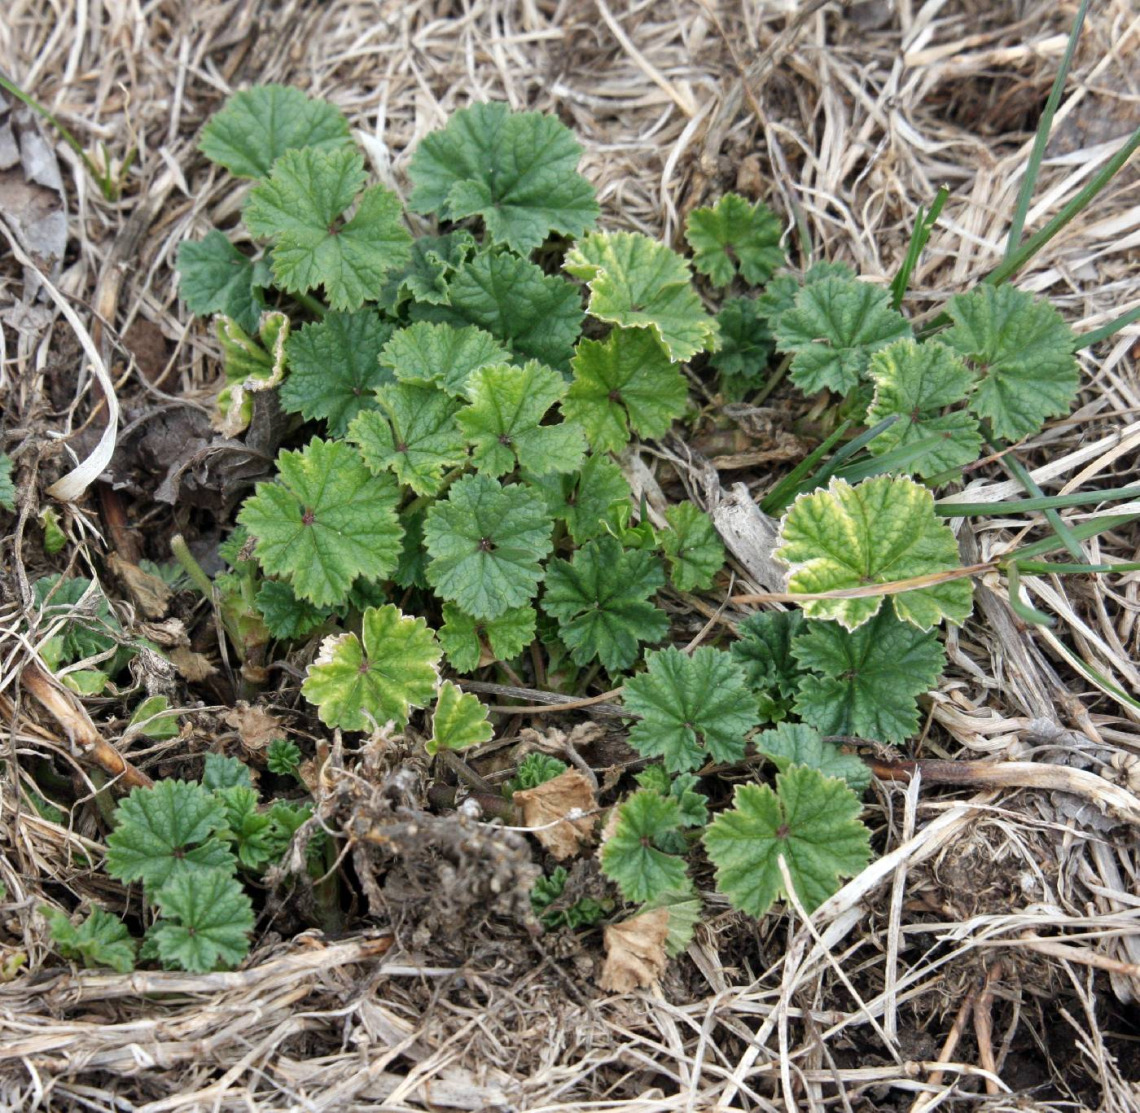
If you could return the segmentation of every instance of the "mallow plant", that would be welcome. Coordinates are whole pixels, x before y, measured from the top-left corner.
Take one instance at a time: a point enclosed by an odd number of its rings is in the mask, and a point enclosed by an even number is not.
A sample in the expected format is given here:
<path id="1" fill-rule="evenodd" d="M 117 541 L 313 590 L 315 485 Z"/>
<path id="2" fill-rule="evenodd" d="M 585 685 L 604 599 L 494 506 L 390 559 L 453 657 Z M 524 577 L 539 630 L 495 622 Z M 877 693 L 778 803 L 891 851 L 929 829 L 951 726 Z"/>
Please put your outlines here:
<path id="1" fill-rule="evenodd" d="M 488 710 L 463 677 L 527 674 L 537 686 L 552 674 L 578 694 L 600 678 L 626 712 L 629 744 L 643 760 L 605 822 L 600 867 L 624 903 L 675 908 L 689 931 L 699 911 L 693 869 L 703 855 L 729 903 L 758 918 L 789 893 L 811 911 L 870 861 L 870 832 L 861 817 L 868 768 L 841 741 L 904 742 L 920 728 L 920 700 L 945 666 L 942 632 L 971 614 L 971 589 L 948 519 L 977 511 L 936 498 L 991 446 L 1030 437 L 1071 408 L 1079 384 L 1075 336 L 1050 304 L 996 280 L 955 295 L 937 321 L 919 327 L 901 309 L 907 280 L 930 224 L 921 222 L 905 270 L 888 290 L 833 262 L 789 270 L 779 220 L 765 205 L 731 193 L 688 215 L 684 252 L 637 232 L 598 228 L 599 208 L 571 132 L 555 117 L 474 103 L 420 142 L 407 164 L 407 201 L 375 182 L 340 110 L 295 89 L 263 85 L 235 94 L 204 129 L 200 150 L 222 169 L 249 182 L 237 234 L 214 229 L 179 249 L 180 292 L 191 312 L 213 320 L 225 368 L 217 424 L 239 437 L 268 393 L 291 422 L 274 472 L 247 496 L 222 555 L 229 567 L 210 585 L 234 649 L 243 660 L 314 644 L 300 690 L 324 726 L 351 733 L 414 724 L 429 754 L 462 752 L 493 737 Z M 685 500 L 652 521 L 623 468 L 630 443 L 662 437 L 689 413 L 691 379 L 731 400 L 766 394 L 783 378 L 805 395 L 830 397 L 834 423 L 822 445 L 764 495 L 763 510 L 780 518 L 775 555 L 786 566 L 791 608 L 755 611 L 727 643 L 681 649 L 661 600 L 727 588 L 724 547 L 707 514 Z M 301 813 L 260 801 L 251 783 L 213 763 L 203 784 L 174 781 L 135 791 L 118 806 L 105 865 L 119 880 L 139 883 L 154 920 L 143 946 L 165 964 L 199 970 L 240 960 L 254 920 L 241 880 L 278 858 Z M 135 945 L 99 911 L 79 927 L 57 918 L 62 952 L 126 968 Z M 584 927 L 612 913 L 615 900 L 557 905 L 567 874 L 561 866 L 538 885 L 533 904 L 547 926 Z M 551 758 L 526 762 L 512 785 L 532 791 L 566 769 Z M 1014 555 L 1027 563 L 1080 540 L 1069 530 Z M 719 778 L 731 769 L 736 787 L 729 802 Z M 277 768 L 300 759 L 277 748 Z"/>

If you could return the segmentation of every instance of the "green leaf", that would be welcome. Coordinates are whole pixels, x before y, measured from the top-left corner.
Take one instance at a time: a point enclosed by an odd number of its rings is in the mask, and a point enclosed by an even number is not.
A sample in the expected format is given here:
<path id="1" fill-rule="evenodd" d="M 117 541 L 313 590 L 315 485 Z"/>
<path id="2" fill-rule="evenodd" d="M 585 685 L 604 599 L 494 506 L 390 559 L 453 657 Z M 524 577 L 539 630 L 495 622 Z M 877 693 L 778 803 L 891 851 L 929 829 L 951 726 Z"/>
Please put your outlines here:
<path id="1" fill-rule="evenodd" d="M 165 966 L 200 973 L 238 964 L 249 951 L 249 936 L 255 921 L 250 900 L 238 882 L 223 870 L 209 870 L 190 876 L 175 877 L 159 890 L 156 897 L 162 916 L 153 929 L 153 936 L 159 956 Z"/>
<path id="2" fill-rule="evenodd" d="M 809 622 L 807 633 L 796 639 L 792 653 L 802 669 L 811 671 L 802 678 L 795 712 L 827 735 L 851 735 L 881 742 L 900 742 L 914 735 L 920 723 L 916 697 L 934 687 L 946 661 L 943 648 L 934 631 L 925 633 L 898 619 L 888 605 L 873 619 L 852 633 L 830 622 Z"/>
<path id="3" fill-rule="evenodd" d="M 719 373 L 721 390 L 728 397 L 734 399 L 741 397 L 747 390 L 758 387 L 765 376 L 774 347 L 774 341 L 765 317 L 760 314 L 755 299 L 738 298 L 725 301 L 717 315 L 721 346 L 709 356 L 710 365 Z"/>
<path id="4" fill-rule="evenodd" d="M 200 242 L 184 241 L 178 246 L 177 269 L 179 276 L 179 291 L 188 309 L 197 316 L 221 314 L 234 319 L 246 333 L 257 332 L 261 312 L 265 309 L 265 301 L 255 281 L 254 262 L 234 246 L 222 232 L 212 228 Z"/>
<path id="5" fill-rule="evenodd" d="M 557 559 L 548 563 L 542 609 L 559 621 L 560 636 L 579 666 L 599 659 L 611 676 L 629 667 L 637 658 L 641 644 L 661 642 L 668 631 L 668 616 L 649 600 L 665 582 L 660 562 L 647 551 L 624 551 L 617 539 L 606 537 L 588 542 L 575 553 L 571 561 Z"/>
<path id="6" fill-rule="evenodd" d="M 790 378 L 803 392 L 811 394 L 826 389 L 845 394 L 853 389 L 866 374 L 871 352 L 895 340 L 911 336 L 910 324 L 891 307 L 889 291 L 852 279 L 830 277 L 803 287 L 797 295 L 794 308 L 781 314 L 775 332 L 779 351 L 794 353 L 790 369 Z"/>
<path id="7" fill-rule="evenodd" d="M 571 472 L 581 463 L 586 449 L 585 438 L 581 426 L 571 423 L 542 424 L 549 410 L 566 392 L 567 384 L 559 373 L 535 361 L 529 361 L 521 367 L 504 364 L 484 366 L 473 373 L 468 384 L 468 395 L 472 403 L 458 413 L 458 424 L 473 447 L 473 460 L 477 470 L 495 476 L 513 471 L 517 463 L 535 475 Z"/>
<path id="8" fill-rule="evenodd" d="M 664 513 L 670 528 L 659 534 L 663 552 L 668 560 L 671 581 L 678 590 L 689 591 L 710 587 L 717 572 L 723 567 L 725 560 L 724 546 L 709 517 L 694 504 L 687 502 L 668 507 Z"/>
<path id="9" fill-rule="evenodd" d="M 381 308 L 394 315 L 398 313 L 405 302 L 412 301 L 429 304 L 446 304 L 448 300 L 447 284 L 454 271 L 474 253 L 476 246 L 475 238 L 465 230 L 457 231 L 437 236 L 419 236 L 412 242 L 410 260 L 406 266 L 391 273 L 377 299 Z"/>
<path id="10" fill-rule="evenodd" d="M 615 512 L 629 505 L 631 494 L 630 487 L 620 469 L 606 454 L 589 455 L 578 471 L 568 474 L 541 476 L 526 476 L 527 484 L 543 493 L 550 516 L 565 522 L 575 546 L 604 534 L 607 522 L 615 521 Z"/>
<path id="11" fill-rule="evenodd" d="M 453 397 L 467 397 L 467 384 L 473 372 L 484 365 L 501 363 L 509 358 L 509 352 L 497 342 L 491 334 L 473 326 L 458 328 L 451 325 L 418 322 L 396 332 L 381 354 L 381 363 L 391 368 L 398 381 L 426 385 L 433 385 Z"/>
<path id="12" fill-rule="evenodd" d="M 832 277 L 853 281 L 857 277 L 855 272 L 848 264 L 821 262 L 811 266 L 801 279 L 792 273 L 782 273 L 772 278 L 755 301 L 757 314 L 767 321 L 769 329 L 774 332 L 783 314 L 794 308 L 797 296 L 803 286 L 816 283 Z"/>
<path id="13" fill-rule="evenodd" d="M 0 507 L 10 512 L 15 512 L 16 490 L 12 479 L 13 461 L 6 453 L 0 453 Z"/>
<path id="14" fill-rule="evenodd" d="M 937 436 L 938 443 L 926 451 L 910 470 L 925 478 L 972 463 L 979 456 L 982 440 L 977 421 L 965 411 L 942 412 L 965 399 L 974 377 L 970 371 L 951 349 L 934 340 L 919 345 L 910 340 L 901 340 L 875 352 L 870 360 L 869 375 L 876 387 L 874 399 L 867 415 L 867 424 L 872 427 L 888 417 L 897 416 L 898 420 L 870 442 L 869 449 L 876 456 Z"/>
<path id="15" fill-rule="evenodd" d="M 293 640 L 303 637 L 327 621 L 329 616 L 327 608 L 317 606 L 306 600 L 297 598 L 289 584 L 283 581 L 266 580 L 261 583 L 256 596 L 256 607 L 271 635 L 278 640 Z"/>
<path id="16" fill-rule="evenodd" d="M 258 810 L 258 793 L 250 787 L 242 785 L 234 785 L 217 791 L 217 795 L 225 810 L 227 840 L 231 843 L 240 863 L 251 870 L 259 870 L 277 856 L 277 845 L 273 829 L 273 822 L 268 813 Z"/>
<path id="17" fill-rule="evenodd" d="M 351 143 L 348 123 L 340 110 L 326 101 L 310 98 L 295 87 L 268 84 L 256 86 L 232 95 L 221 110 L 215 114 L 203 130 L 199 149 L 210 159 L 239 177 L 256 178 L 264 177 L 278 158 L 287 151 L 302 148 L 334 150 Z"/>
<path id="18" fill-rule="evenodd" d="M 503 243 L 522 256 L 541 245 L 552 231 L 574 239 L 594 225 L 599 211 L 591 185 L 576 171 L 582 151 L 569 129 L 553 116 L 536 113 L 512 113 L 504 103 L 484 103 L 455 112 L 444 129 L 427 135 L 418 145 L 407 171 L 415 187 L 408 203 L 416 212 L 437 213 L 442 219 L 454 221 L 480 216 L 493 243 Z"/>
<path id="19" fill-rule="evenodd" d="M 647 330 L 661 345 L 672 362 L 689 360 L 699 352 L 716 347 L 717 323 L 705 311 L 692 285 L 688 263 L 666 246 L 640 233 L 594 233 L 582 237 L 566 255 L 563 269 L 586 282 L 590 291 L 588 311 L 595 318 L 628 328 Z"/>
<path id="20" fill-rule="evenodd" d="M 379 363 L 380 354 L 392 335 L 394 327 L 369 308 L 351 313 L 328 312 L 320 321 L 310 322 L 289 337 L 286 346 L 289 373 L 278 393 L 283 408 L 290 413 L 299 413 L 308 420 L 326 420 L 329 437 L 343 437 L 352 419 L 364 409 L 373 407 L 373 390 L 392 380 L 391 372 Z"/>
<path id="21" fill-rule="evenodd" d="M 466 613 L 452 603 L 444 603 L 442 610 L 444 623 L 438 632 L 438 638 L 453 668 L 460 673 L 469 673 L 485 664 L 514 658 L 534 639 L 536 616 L 534 609 L 529 606 L 515 607 L 492 619 L 479 620 Z"/>
<path id="22" fill-rule="evenodd" d="M 43 509 L 38 517 L 43 533 L 43 550 L 48 555 L 55 555 L 64 549 L 69 541 L 61 525 L 59 517 L 54 508 L 48 506 Z M 4 505 L 2 501 L 2 490 L 0 490 L 0 506 Z M 4 482 L 0 477 L 0 488 Z"/>
<path id="23" fill-rule="evenodd" d="M 457 326 L 474 325 L 490 333 L 522 359 L 533 358 L 559 369 L 567 365 L 580 332 L 583 316 L 579 291 L 573 284 L 558 276 L 546 275 L 538 266 L 511 254 L 483 254 L 476 256 L 458 268 L 448 285 L 449 305 L 412 305 L 412 319 L 447 323 Z"/>
<path id="24" fill-rule="evenodd" d="M 227 848 L 215 835 L 226 823 L 222 805 L 202 785 L 169 779 L 157 781 L 152 788 L 137 788 L 117 806 L 114 816 L 115 828 L 107 838 L 106 871 L 122 882 L 141 880 L 151 894 L 171 878 L 212 868 L 233 869 L 233 860 Z"/>
<path id="25" fill-rule="evenodd" d="M 569 876 L 565 867 L 558 866 L 549 875 L 537 878 L 530 895 L 532 910 L 540 918 L 545 929 L 549 931 L 565 928 L 572 930 L 594 925 L 602 919 L 612 907 L 612 901 L 599 901 L 591 897 L 583 897 L 571 904 L 556 908 L 551 908 L 563 895 Z"/>
<path id="26" fill-rule="evenodd" d="M 238 520 L 256 540 L 255 553 L 265 572 L 288 577 L 295 595 L 322 607 L 343 602 L 356 576 L 379 580 L 393 571 L 400 551 L 401 528 L 394 512 L 399 490 L 389 477 L 374 477 L 354 450 L 345 443 L 314 439 L 301 451 L 282 451 L 277 458 L 280 483 L 257 483 L 255 495 L 245 501 Z"/>
<path id="27" fill-rule="evenodd" d="M 35 605 L 42 609 L 45 628 L 54 626 L 60 617 L 67 619 L 61 629 L 42 650 L 46 660 L 54 668 L 103 654 L 115 648 L 118 643 L 115 635 L 121 635 L 122 627 L 112 613 L 106 597 L 99 586 L 92 589 L 92 581 L 81 577 L 64 579 L 55 574 L 37 579 L 32 586 Z M 113 674 L 125 664 L 129 654 L 121 650 L 104 663 L 104 671 Z"/>
<path id="28" fill-rule="evenodd" d="M 784 252 L 780 244 L 782 230 L 779 218 L 762 202 L 750 203 L 738 194 L 726 193 L 714 207 L 693 209 L 687 220 L 685 235 L 693 254 L 693 266 L 718 286 L 728 286 L 738 273 L 749 285 L 762 286 L 784 261 Z"/>
<path id="29" fill-rule="evenodd" d="M 249 767 L 236 758 L 216 753 L 206 753 L 204 763 L 204 770 L 201 782 L 203 787 L 212 792 L 236 786 L 252 788 L 252 776 Z"/>
<path id="30" fill-rule="evenodd" d="M 427 568 L 428 580 L 442 598 L 455 602 L 470 615 L 482 619 L 494 619 L 531 601 L 542 575 L 541 562 L 551 550 L 551 524 L 541 497 L 527 487 L 516 485 L 506 487 L 485 475 L 468 475 L 452 486 L 446 499 L 434 504 L 427 513 L 424 531 L 426 546 L 431 558 Z"/>
<path id="31" fill-rule="evenodd" d="M 665 946 L 666 954 L 670 957 L 675 957 L 684 951 L 692 941 L 696 926 L 704 919 L 704 910 L 700 897 L 694 894 L 691 886 L 681 890 L 661 893 L 643 905 L 642 912 L 662 907 L 668 908 L 668 925 Z"/>
<path id="32" fill-rule="evenodd" d="M 156 741 L 165 740 L 179 736 L 178 714 L 164 714 L 170 707 L 168 697 L 159 695 L 146 698 L 137 705 L 128 723 L 128 729 L 137 728 L 134 732 Z"/>
<path id="33" fill-rule="evenodd" d="M 351 310 L 379 294 L 390 270 L 405 265 L 410 256 L 411 237 L 401 224 L 401 205 L 395 194 L 383 186 L 372 186 L 356 197 L 364 182 L 363 155 L 347 147 L 327 151 L 310 148 L 288 151 L 275 162 L 269 177 L 250 192 L 244 213 L 245 224 L 254 235 L 273 239 L 272 266 L 277 284 L 290 293 L 302 293 L 323 285 L 332 309 Z M 356 200 L 355 215 L 345 221 L 342 214 Z"/>
<path id="34" fill-rule="evenodd" d="M 266 767 L 272 773 L 284 776 L 296 776 L 301 762 L 301 751 L 295 743 L 286 739 L 274 739 L 269 744 L 266 750 Z"/>
<path id="35" fill-rule="evenodd" d="M 253 405 L 251 394 L 276 388 L 281 382 L 285 369 L 285 345 L 290 329 L 290 320 L 283 312 L 262 314 L 259 331 L 256 339 L 247 334 L 235 320 L 222 316 L 216 318 L 216 333 L 223 351 L 226 386 L 219 394 L 217 405 L 223 419 L 220 428 L 224 435 L 234 437 L 247 428 L 251 420 Z"/>
<path id="36" fill-rule="evenodd" d="M 775 556 L 789 565 L 788 590 L 794 593 L 819 593 L 911 579 L 961 567 L 957 545 L 949 526 L 935 516 L 932 491 L 905 477 L 878 476 L 855 486 L 834 478 L 827 489 L 799 497 L 782 520 Z M 970 614 L 973 590 L 968 579 L 958 579 L 892 596 L 897 616 L 925 630 L 945 619 L 958 625 Z M 803 610 L 809 618 L 834 618 L 850 631 L 856 629 L 880 611 L 885 595 L 804 601 Z"/>
<path id="37" fill-rule="evenodd" d="M 518 765 L 514 777 L 504 784 L 504 794 L 509 798 L 514 792 L 532 789 L 557 777 L 568 770 L 569 765 L 547 754 L 537 751 L 526 755 Z"/>
<path id="38" fill-rule="evenodd" d="M 717 886 L 734 907 L 760 919 L 778 897 L 787 895 L 777 861 L 782 855 L 799 900 L 809 913 L 839 889 L 839 878 L 857 875 L 870 860 L 869 832 L 859 820 L 860 800 L 842 780 L 828 777 L 807 766 L 795 766 L 777 776 L 775 792 L 768 785 L 737 784 L 732 811 L 722 812 L 707 829 L 702 842 L 716 869 Z"/>
<path id="39" fill-rule="evenodd" d="M 378 608 L 367 608 L 362 617 L 361 636 L 351 633 L 326 638 L 302 686 L 302 695 L 318 707 L 319 718 L 327 725 L 353 731 L 366 731 L 392 720 L 401 729 L 407 722 L 410 707 L 425 707 L 433 697 L 438 681 L 438 663 L 442 655 L 435 638 L 424 619 L 407 617 L 391 604 Z"/>
<path id="40" fill-rule="evenodd" d="M 845 753 L 835 744 L 824 741 L 819 731 L 805 723 L 781 723 L 776 728 L 759 732 L 753 739 L 757 751 L 771 759 L 781 773 L 796 765 L 805 766 L 818 770 L 823 776 L 841 778 L 855 793 L 862 793 L 871 783 L 870 769 L 855 755 Z"/>
<path id="41" fill-rule="evenodd" d="M 488 719 L 487 709 L 475 695 L 463 692 L 457 685 L 446 680 L 440 687 L 436 707 L 432 717 L 433 729 L 432 736 L 425 744 L 426 753 L 433 755 L 441 749 L 458 751 L 489 741 L 493 736 L 494 730 Z"/>
<path id="42" fill-rule="evenodd" d="M 366 465 L 378 476 L 389 469 L 401 484 L 406 484 L 419 495 L 434 495 L 441 490 L 444 472 L 464 462 L 468 449 L 455 419 L 460 404 L 435 387 L 399 382 L 381 388 L 376 394 L 383 413 L 370 411 L 359 414 L 348 431 L 348 439 L 357 446 Z"/>
<path id="43" fill-rule="evenodd" d="M 653 764 L 634 776 L 635 780 L 644 788 L 676 800 L 680 810 L 680 826 L 685 827 L 703 827 L 708 821 L 707 797 L 696 789 L 700 779 L 694 774 L 680 774 L 671 778 L 662 764 Z"/>
<path id="44" fill-rule="evenodd" d="M 1073 353 L 1077 339 L 1057 311 L 1047 302 L 1010 286 L 985 285 L 952 298 L 946 310 L 955 324 L 938 338 L 963 356 L 981 377 L 970 403 L 973 413 L 990 422 L 996 436 L 1015 441 L 1037 433 L 1049 417 L 1068 414 L 1079 384 L 1079 367 Z"/>
<path id="45" fill-rule="evenodd" d="M 134 971 L 136 944 L 125 925 L 116 917 L 98 906 L 92 906 L 91 913 L 77 926 L 60 910 L 47 907 L 43 910 L 48 919 L 52 939 L 60 955 L 66 959 L 82 961 L 85 968 L 107 966 L 122 974 Z"/>
<path id="46" fill-rule="evenodd" d="M 581 424 L 594 450 L 620 451 L 629 440 L 631 429 L 643 437 L 659 437 L 667 431 L 672 421 L 683 413 L 687 400 L 687 386 L 683 376 L 649 332 L 643 330 L 619 328 L 613 330 L 604 342 L 582 339 L 572 362 L 574 378 L 562 407 L 567 419 Z"/>
<path id="47" fill-rule="evenodd" d="M 676 800 L 651 791 L 638 791 L 618 808 L 618 820 L 614 830 L 603 846 L 600 857 L 602 872 L 618 886 L 625 900 L 633 902 L 646 901 L 667 892 L 689 888 L 684 859 L 661 851 L 655 844 L 677 833 L 681 825 L 680 809 Z"/>
<path id="48" fill-rule="evenodd" d="M 424 543 L 423 530 L 426 513 L 426 507 L 405 508 L 401 516 L 405 531 L 400 556 L 395 570 L 392 575 L 393 581 L 402 588 L 413 588 L 428 589 L 426 571 L 429 557 Z"/>
<path id="49" fill-rule="evenodd" d="M 801 673 L 792 654 L 793 641 L 804 629 L 806 624 L 802 610 L 781 612 L 759 612 L 744 620 L 739 626 L 740 640 L 731 646 L 731 654 L 744 668 L 748 685 L 758 699 L 761 722 L 780 722 L 790 713 L 799 690 Z"/>
<path id="50" fill-rule="evenodd" d="M 668 772 L 686 772 L 697 768 L 710 757 L 717 762 L 735 762 L 744 756 L 747 734 L 758 722 L 756 703 L 746 685 L 743 669 L 728 653 L 709 647 L 698 648 L 690 657 L 671 646 L 661 651 L 647 654 L 647 671 L 626 681 L 623 702 L 627 710 L 641 719 L 632 726 L 628 742 L 645 757 L 662 756 Z"/>

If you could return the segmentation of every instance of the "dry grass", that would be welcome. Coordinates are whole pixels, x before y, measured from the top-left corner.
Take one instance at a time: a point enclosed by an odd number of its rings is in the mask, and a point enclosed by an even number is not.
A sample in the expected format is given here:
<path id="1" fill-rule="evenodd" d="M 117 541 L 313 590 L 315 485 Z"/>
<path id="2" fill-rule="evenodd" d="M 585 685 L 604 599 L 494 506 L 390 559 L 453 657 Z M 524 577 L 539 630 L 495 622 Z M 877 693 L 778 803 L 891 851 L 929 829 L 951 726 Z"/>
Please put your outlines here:
<path id="1" fill-rule="evenodd" d="M 95 826 L 53 824 L 20 807 L 16 781 L 37 753 L 74 762 L 65 730 L 32 708 L 17 679 L 35 644 L 49 634 L 29 608 L 28 579 L 45 569 L 32 535 L 38 507 L 34 488 L 5 547 L 0 612 L 0 710 L 9 729 L 0 799 L 0 964 L 23 952 L 29 969 L 0 987 L 0 1104 L 11 1110 L 628 1110 L 959 1108 L 1126 1111 L 1140 1107 L 1137 1001 L 1140 997 L 1140 852 L 1135 825 L 1102 814 L 1107 797 L 1140 793 L 1139 577 L 1134 573 L 1077 581 L 1027 578 L 1026 596 L 1059 618 L 1052 631 L 1028 631 L 1011 618 L 995 573 L 978 584 L 976 615 L 950 642 L 951 668 L 931 703 L 923 756 L 1015 762 L 1032 770 L 980 791 L 878 782 L 869 812 L 881 858 L 817 912 L 749 923 L 720 905 L 658 992 L 605 998 L 588 989 L 592 956 L 486 953 L 446 965 L 377 937 L 265 939 L 241 972 L 206 976 L 82 974 L 52 966 L 37 902 L 122 897 L 85 865 Z M 234 220 L 242 192 L 195 155 L 196 132 L 230 89 L 260 80 L 294 83 L 335 100 L 352 116 L 379 176 L 401 190 L 407 150 L 454 108 L 481 97 L 559 112 L 585 143 L 584 171 L 598 187 L 606 222 L 674 240 L 689 208 L 733 186 L 771 201 L 820 258 L 851 260 L 865 275 L 890 277 L 903 254 L 916 209 L 946 182 L 953 194 L 915 279 L 918 309 L 931 309 L 999 261 L 1024 159 L 1076 5 L 1032 0 L 876 0 L 839 6 L 796 0 L 616 4 L 615 0 L 333 2 L 9 0 L 0 23 L 0 65 L 92 146 L 104 142 L 113 166 L 137 147 L 122 201 L 106 204 L 65 150 L 70 248 L 37 301 L 30 272 L 8 260 L 0 270 L 3 436 L 27 477 L 54 480 L 71 465 L 54 435 L 87 428 L 88 449 L 107 422 L 79 355 L 92 347 L 123 394 L 205 407 L 218 377 L 212 342 L 180 309 L 171 273 L 178 242 Z M 1034 229 L 1075 193 L 1140 117 L 1140 16 L 1129 0 L 1094 4 L 1028 225 Z M 1047 493 L 1134 479 L 1140 408 L 1135 325 L 1083 362 L 1081 407 L 1021 451 Z M 1140 303 L 1140 176 L 1126 173 L 1034 262 L 1022 284 L 1050 296 L 1079 331 Z M 91 499 L 68 513 L 69 557 L 81 571 L 105 545 Z M 992 519 L 962 526 L 965 558 L 985 561 L 1018 539 L 1017 525 Z M 1135 560 L 1137 534 L 1110 531 L 1086 547 L 1096 561 Z M 997 499 L 1020 491 L 993 465 L 967 488 L 970 500 Z"/>

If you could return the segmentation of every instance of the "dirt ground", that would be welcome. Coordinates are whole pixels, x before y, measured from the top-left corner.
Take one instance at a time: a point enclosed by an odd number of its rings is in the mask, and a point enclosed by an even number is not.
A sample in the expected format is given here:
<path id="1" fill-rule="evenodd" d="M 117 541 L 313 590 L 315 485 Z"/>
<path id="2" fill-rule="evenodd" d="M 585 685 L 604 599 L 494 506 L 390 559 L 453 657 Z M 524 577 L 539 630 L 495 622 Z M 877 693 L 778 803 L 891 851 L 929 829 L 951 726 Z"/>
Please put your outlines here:
<path id="1" fill-rule="evenodd" d="M 0 17 L 0 69 L 45 105 L 122 181 L 121 198 L 106 202 L 69 149 L 30 116 L 0 107 L 0 130 L 49 153 L 0 165 L 0 435 L 29 495 L 0 550 L 0 713 L 7 728 L 0 765 L 0 1108 L 8 1110 L 630 1110 L 1051 1110 L 1140 1108 L 1140 667 L 1140 574 L 1025 580 L 1027 596 L 1059 618 L 1050 630 L 1013 620 L 996 577 L 978 582 L 974 617 L 949 639 L 950 663 L 913 754 L 957 762 L 1005 759 L 1031 770 L 986 787 L 878 781 L 867 799 L 877 861 L 807 921 L 789 912 L 753 922 L 709 893 L 710 916 L 655 990 L 621 996 L 597 989 L 598 941 L 526 934 L 510 914 L 531 857 L 522 836 L 490 833 L 454 852 L 448 834 L 354 862 L 360 876 L 384 876 L 390 916 L 369 909 L 337 939 L 304 930 L 281 908 L 240 970 L 210 975 L 77 972 L 52 955 L 39 905 L 122 900 L 122 888 L 89 867 L 97 817 L 56 822 L 21 805 L 20 780 L 43 754 L 70 761 L 67 731 L 22 689 L 37 635 L 28 626 L 28 583 L 50 571 L 102 572 L 138 629 L 162 634 L 109 571 L 109 555 L 168 561 L 171 532 L 223 530 L 259 463 L 254 451 L 211 456 L 208 415 L 221 375 L 214 336 L 180 304 L 172 265 L 180 242 L 235 222 L 243 190 L 196 152 L 199 129 L 230 91 L 263 81 L 296 84 L 346 110 L 379 178 L 405 195 L 407 151 L 457 107 L 485 98 L 557 113 L 575 131 L 608 228 L 635 229 L 676 244 L 687 212 L 732 188 L 767 201 L 788 223 L 794 260 L 846 260 L 868 277 L 890 279 L 904 254 L 917 211 L 945 184 L 951 196 L 913 280 L 915 313 L 931 310 L 1001 261 L 1020 176 L 1078 4 L 1071 0 L 706 0 L 407 0 L 205 0 L 8 0 Z M 1102 0 L 1090 11 L 1027 225 L 1031 231 L 1060 210 L 1140 121 L 1140 15 L 1133 0 Z M 1023 448 L 1021 458 L 1047 493 L 1135 482 L 1140 431 L 1139 331 L 1135 324 L 1081 357 L 1084 378 L 1078 409 Z M 1132 167 L 1035 259 L 1018 284 L 1049 297 L 1078 332 L 1094 329 L 1140 303 L 1140 175 Z M 68 543 L 47 558 L 36 525 L 50 485 L 96 445 L 108 422 L 93 367 L 105 367 L 121 406 L 115 458 L 102 482 L 60 512 Z M 253 728 L 223 688 L 168 681 L 191 715 L 194 752 Z M 329 787 L 329 817 L 387 816 L 408 782 L 379 767 L 371 796 L 343 784 Z M 715 458 L 723 481 L 764 491 L 782 460 L 756 439 Z M 964 526 L 958 541 L 967 560 L 1001 552 L 1021 527 L 992 517 Z M 1097 537 L 1093 559 L 1138 560 L 1136 524 Z M 1022 493 L 994 464 L 967 488 L 980 499 Z M 116 732 L 113 701 L 87 701 L 97 731 Z M 170 748 L 132 755 L 144 768 L 177 769 Z M 202 450 L 174 477 L 168 465 L 191 442 Z M 445 899 L 436 882 L 440 860 L 450 864 Z"/>

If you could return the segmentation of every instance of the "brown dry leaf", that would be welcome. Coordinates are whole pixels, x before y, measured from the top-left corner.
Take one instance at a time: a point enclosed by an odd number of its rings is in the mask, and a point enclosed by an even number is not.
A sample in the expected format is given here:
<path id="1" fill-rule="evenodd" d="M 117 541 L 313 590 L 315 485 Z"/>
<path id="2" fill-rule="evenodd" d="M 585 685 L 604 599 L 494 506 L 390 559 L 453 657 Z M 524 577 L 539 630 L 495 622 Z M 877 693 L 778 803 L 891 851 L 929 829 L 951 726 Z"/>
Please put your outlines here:
<path id="1" fill-rule="evenodd" d="M 170 652 L 170 659 L 184 679 L 191 683 L 201 682 L 210 676 L 216 673 L 216 669 L 205 655 L 191 650 L 181 645 Z"/>
<path id="2" fill-rule="evenodd" d="M 664 971 L 668 961 L 665 946 L 668 931 L 669 913 L 668 908 L 657 908 L 605 928 L 604 935 L 606 958 L 601 977 L 601 985 L 604 990 L 622 993 L 652 986 Z"/>
<path id="3" fill-rule="evenodd" d="M 595 817 L 592 813 L 575 820 L 563 819 L 571 810 L 578 809 L 585 813 L 593 812 L 597 806 L 592 786 L 585 776 L 576 770 L 568 770 L 559 776 L 532 789 L 514 792 L 512 800 L 521 806 L 525 825 L 536 829 L 534 833 L 543 847 L 560 860 L 572 857 L 591 836 L 595 823 Z"/>
<path id="4" fill-rule="evenodd" d="M 121 557 L 116 553 L 110 553 L 109 564 L 113 573 L 119 578 L 135 605 L 149 618 L 161 618 L 166 612 L 172 592 L 162 580 Z"/>
<path id="5" fill-rule="evenodd" d="M 236 707 L 224 716 L 224 721 L 238 731 L 243 745 L 247 750 L 256 751 L 264 749 L 270 742 L 285 735 L 285 730 L 279 718 L 262 708 L 239 701 Z"/>

